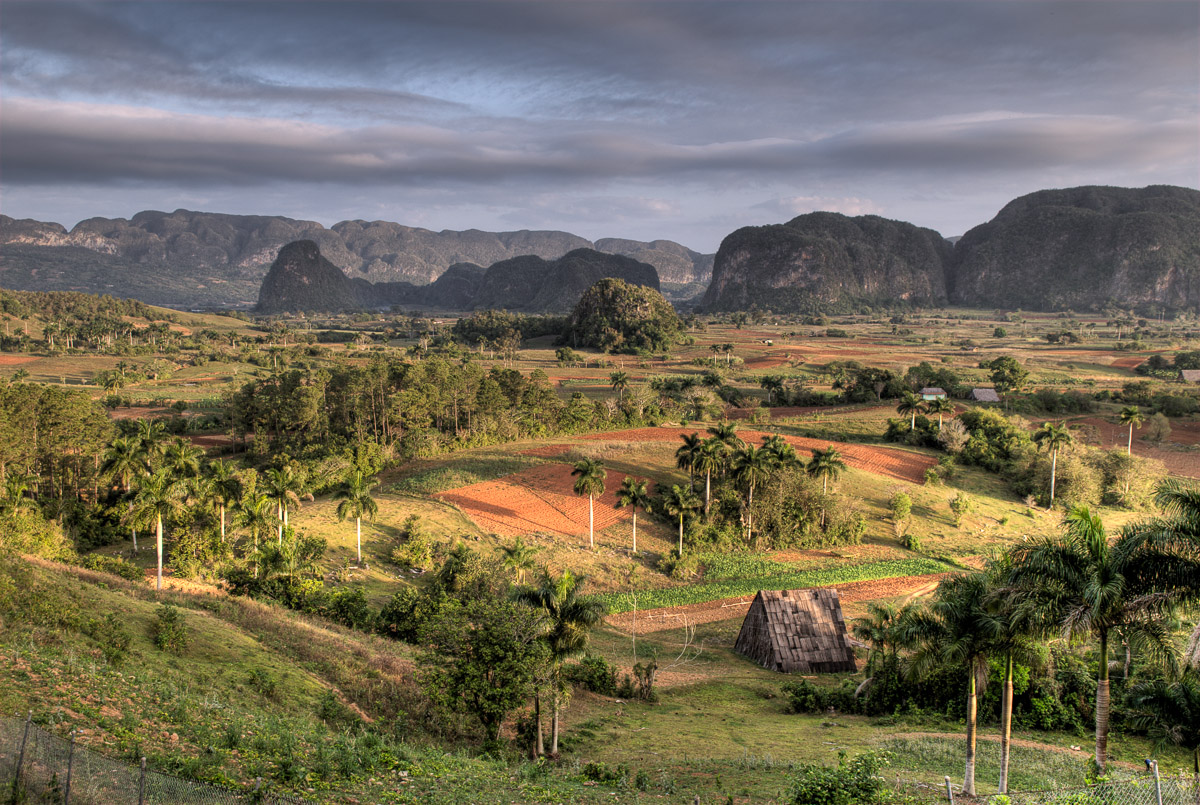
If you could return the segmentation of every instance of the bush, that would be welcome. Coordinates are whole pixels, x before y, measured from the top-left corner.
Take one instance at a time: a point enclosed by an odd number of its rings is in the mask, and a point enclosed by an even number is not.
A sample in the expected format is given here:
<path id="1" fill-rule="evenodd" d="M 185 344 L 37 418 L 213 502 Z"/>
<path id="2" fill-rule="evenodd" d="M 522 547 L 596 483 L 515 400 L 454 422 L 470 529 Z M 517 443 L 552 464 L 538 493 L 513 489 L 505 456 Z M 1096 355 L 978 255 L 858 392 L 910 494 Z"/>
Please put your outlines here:
<path id="1" fill-rule="evenodd" d="M 188 628 L 183 614 L 173 604 L 162 604 L 157 611 L 157 620 L 153 627 L 152 637 L 155 644 L 159 649 L 179 654 L 187 647 L 189 640 Z"/>
<path id="2" fill-rule="evenodd" d="M 887 762 L 886 756 L 869 751 L 847 761 L 844 751 L 839 751 L 839 763 L 836 767 L 808 764 L 800 766 L 793 782 L 791 801 L 797 805 L 868 805 L 886 802 L 888 793 L 880 773 Z"/>
<path id="3" fill-rule="evenodd" d="M 570 682 L 594 693 L 611 696 L 617 696 L 617 676 L 615 667 L 609 665 L 603 657 L 587 655 L 577 664 L 564 667 L 564 676 Z"/>
<path id="4" fill-rule="evenodd" d="M 101 651 L 107 662 L 114 666 L 121 665 L 130 646 L 132 638 L 125 626 L 114 613 L 110 613 L 101 619 L 90 619 L 84 623 L 82 631 L 97 642 Z"/>
<path id="5" fill-rule="evenodd" d="M 137 582 L 142 581 L 145 576 L 143 570 L 135 564 L 120 557 L 91 554 L 84 557 L 79 564 L 85 569 L 112 574 L 130 581 Z"/>

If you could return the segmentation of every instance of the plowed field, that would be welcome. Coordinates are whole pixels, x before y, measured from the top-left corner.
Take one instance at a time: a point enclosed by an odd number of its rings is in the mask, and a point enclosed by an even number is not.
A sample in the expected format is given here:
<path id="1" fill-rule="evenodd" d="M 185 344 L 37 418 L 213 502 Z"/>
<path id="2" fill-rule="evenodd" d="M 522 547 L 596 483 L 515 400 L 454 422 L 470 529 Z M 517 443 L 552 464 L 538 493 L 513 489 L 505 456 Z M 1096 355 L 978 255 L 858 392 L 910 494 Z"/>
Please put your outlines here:
<path id="1" fill-rule="evenodd" d="M 575 495 L 573 489 L 574 479 L 570 465 L 556 463 L 540 465 L 496 480 L 483 482 L 439 493 L 436 497 L 455 504 L 482 529 L 503 535 L 539 533 L 586 537 L 588 532 L 589 508 L 588 498 Z M 610 478 L 605 493 L 594 500 L 595 531 L 599 532 L 620 521 L 630 518 L 632 513 L 629 509 L 615 509 L 616 493 L 620 485 Z"/>
<path id="2" fill-rule="evenodd" d="M 37 356 L 28 356 L 20 355 L 2 354 L 0 357 L 0 366 L 14 366 L 32 362 L 38 360 Z"/>
<path id="3" fill-rule="evenodd" d="M 851 467 L 913 483 L 923 483 L 925 471 L 937 464 L 932 457 L 897 449 L 790 436 L 785 436 L 786 441 L 792 445 L 805 457 L 814 449 L 823 449 L 831 445 L 837 447 L 845 462 Z M 631 430 L 592 434 L 582 437 L 587 440 L 641 442 L 660 441 L 679 442 L 681 435 L 697 432 L 696 428 L 644 428 Z M 737 432 L 741 438 L 752 444 L 758 444 L 764 436 L 771 435 L 760 431 L 746 430 Z"/>
<path id="4" fill-rule="evenodd" d="M 1195 451 L 1195 445 L 1200 444 L 1200 423 L 1189 421 L 1176 420 L 1171 422 L 1171 433 L 1169 439 L 1161 446 L 1152 445 L 1139 439 L 1139 430 L 1134 430 L 1133 455 L 1161 461 L 1171 474 L 1192 478 L 1200 478 L 1200 452 Z M 1096 416 L 1070 420 L 1069 424 L 1088 435 L 1089 431 L 1096 436 L 1098 446 L 1107 449 L 1127 449 L 1129 433 L 1128 426 L 1107 421 Z M 1143 426 L 1140 433 L 1146 432 Z"/>

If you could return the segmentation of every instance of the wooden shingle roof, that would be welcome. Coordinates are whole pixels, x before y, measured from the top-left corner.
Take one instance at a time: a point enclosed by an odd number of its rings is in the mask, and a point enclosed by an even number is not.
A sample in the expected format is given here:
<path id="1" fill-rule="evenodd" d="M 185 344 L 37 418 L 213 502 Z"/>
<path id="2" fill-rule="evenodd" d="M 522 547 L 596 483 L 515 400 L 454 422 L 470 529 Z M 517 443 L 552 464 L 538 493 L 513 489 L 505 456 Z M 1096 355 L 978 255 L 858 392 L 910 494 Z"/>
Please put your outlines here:
<path id="1" fill-rule="evenodd" d="M 969 395 L 971 400 L 979 402 L 1000 402 L 999 396 L 994 388 L 974 388 Z"/>
<path id="2" fill-rule="evenodd" d="M 789 591 L 760 591 L 752 603 L 735 645 L 735 650 L 769 668 L 777 671 L 806 673 L 853 672 L 856 668 L 853 650 L 849 642 L 837 592 L 834 588 L 809 588 Z"/>
<path id="3" fill-rule="evenodd" d="M 1193 370 L 1185 369 L 1180 371 L 1181 379 L 1185 382 L 1193 383 L 1200 382 L 1200 370 Z"/>

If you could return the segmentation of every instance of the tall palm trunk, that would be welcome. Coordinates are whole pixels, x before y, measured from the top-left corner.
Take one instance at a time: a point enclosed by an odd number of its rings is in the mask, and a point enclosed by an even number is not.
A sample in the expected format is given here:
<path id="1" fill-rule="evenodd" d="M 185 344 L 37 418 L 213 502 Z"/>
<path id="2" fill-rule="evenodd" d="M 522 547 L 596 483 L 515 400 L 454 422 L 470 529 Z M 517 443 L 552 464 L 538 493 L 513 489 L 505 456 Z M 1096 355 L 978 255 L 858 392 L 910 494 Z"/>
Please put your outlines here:
<path id="1" fill-rule="evenodd" d="M 594 550 L 594 499 L 592 495 L 589 495 L 589 537 L 590 547 Z"/>
<path id="2" fill-rule="evenodd" d="M 632 533 L 632 553 L 636 555 L 637 551 L 637 510 L 635 505 L 633 512 Z"/>
<path id="3" fill-rule="evenodd" d="M 226 536 L 226 531 L 225 504 L 221 503 L 219 508 L 220 510 L 220 535 L 221 543 L 224 544 Z"/>
<path id="4" fill-rule="evenodd" d="M 747 506 L 747 543 L 752 538 L 753 518 L 752 508 L 754 485 L 751 483 L 749 487 Z"/>
<path id="5" fill-rule="evenodd" d="M 1011 728 L 1014 687 L 1013 678 L 1013 660 L 1011 654 L 1006 657 L 1004 684 L 1002 696 L 1001 723 L 1001 749 L 1000 774 L 998 792 L 1002 794 L 1007 793 L 1009 763 L 1011 744 Z"/>
<path id="6" fill-rule="evenodd" d="M 277 512 L 280 522 L 278 529 L 278 544 L 282 547 L 282 539 L 283 529 L 286 522 L 285 518 L 286 516 L 286 511 L 283 505 L 279 504 L 277 507 Z"/>
<path id="7" fill-rule="evenodd" d="M 711 495 L 711 468 L 706 473 L 705 497 L 704 512 L 705 519 L 707 520 L 709 516 Z"/>
<path id="8" fill-rule="evenodd" d="M 1050 493 L 1050 506 L 1052 509 L 1055 495 L 1056 467 L 1057 450 L 1052 450 L 1052 471 Z"/>
<path id="9" fill-rule="evenodd" d="M 534 704 L 534 712 L 536 728 L 535 741 L 533 752 L 534 759 L 541 758 L 544 754 L 543 726 L 541 715 L 541 692 L 540 689 L 535 693 Z"/>
<path id="10" fill-rule="evenodd" d="M 681 512 L 679 520 L 678 554 L 681 558 L 683 555 L 683 515 Z"/>
<path id="11" fill-rule="evenodd" d="M 357 555 L 357 560 L 360 565 L 362 563 L 361 544 L 361 517 L 356 517 L 356 533 Z"/>
<path id="12" fill-rule="evenodd" d="M 973 661 L 969 668 L 969 679 L 967 709 L 967 744 L 963 796 L 975 797 L 975 766 L 977 722 L 977 696 L 976 671 Z"/>
<path id="13" fill-rule="evenodd" d="M 1127 455 L 1131 455 L 1131 454 L 1133 423 L 1131 422 L 1129 426 L 1129 434 L 1127 448 Z"/>
<path id="14" fill-rule="evenodd" d="M 163 528 L 161 515 L 156 516 L 157 542 L 157 565 L 156 590 L 161 591 L 162 587 L 163 548 Z"/>
<path id="15" fill-rule="evenodd" d="M 555 758 L 558 756 L 559 728 L 559 715 L 560 707 L 558 687 L 558 671 L 556 668 L 554 689 L 552 692 L 552 715 L 551 744 L 550 755 Z"/>
<path id="16" fill-rule="evenodd" d="M 1100 632 L 1099 669 L 1096 698 L 1095 729 L 1095 760 L 1101 775 L 1105 771 L 1106 765 L 1110 707 L 1110 687 L 1108 663 L 1108 633 L 1107 630 Z"/>

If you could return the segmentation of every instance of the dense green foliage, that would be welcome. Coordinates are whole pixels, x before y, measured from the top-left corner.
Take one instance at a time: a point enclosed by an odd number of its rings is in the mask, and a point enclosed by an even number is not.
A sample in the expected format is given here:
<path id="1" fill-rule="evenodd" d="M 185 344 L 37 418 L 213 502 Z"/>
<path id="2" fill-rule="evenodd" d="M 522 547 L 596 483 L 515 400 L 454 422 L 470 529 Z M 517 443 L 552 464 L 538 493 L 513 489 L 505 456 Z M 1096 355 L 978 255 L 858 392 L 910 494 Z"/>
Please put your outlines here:
<path id="1" fill-rule="evenodd" d="M 605 279 L 590 287 L 578 301 L 567 323 L 563 336 L 564 342 L 573 346 L 587 346 L 611 352 L 635 353 L 665 351 L 671 348 L 682 331 L 682 323 L 670 304 L 655 289 L 632 285 L 617 279 Z"/>

